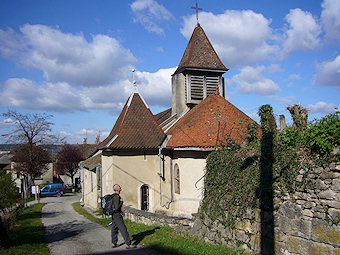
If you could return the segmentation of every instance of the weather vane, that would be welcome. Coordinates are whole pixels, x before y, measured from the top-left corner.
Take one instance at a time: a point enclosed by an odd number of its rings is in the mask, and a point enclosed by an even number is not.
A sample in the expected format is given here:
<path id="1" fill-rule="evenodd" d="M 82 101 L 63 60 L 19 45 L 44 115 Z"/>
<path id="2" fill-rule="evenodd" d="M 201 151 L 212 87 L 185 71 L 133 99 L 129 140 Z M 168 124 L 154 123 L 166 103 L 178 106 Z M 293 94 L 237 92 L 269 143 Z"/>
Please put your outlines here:
<path id="1" fill-rule="evenodd" d="M 196 6 L 195 7 L 191 7 L 191 8 L 196 10 L 196 14 L 197 24 L 199 24 L 198 13 L 199 10 L 203 10 L 203 9 L 198 7 L 198 3 L 197 0 L 196 1 Z"/>

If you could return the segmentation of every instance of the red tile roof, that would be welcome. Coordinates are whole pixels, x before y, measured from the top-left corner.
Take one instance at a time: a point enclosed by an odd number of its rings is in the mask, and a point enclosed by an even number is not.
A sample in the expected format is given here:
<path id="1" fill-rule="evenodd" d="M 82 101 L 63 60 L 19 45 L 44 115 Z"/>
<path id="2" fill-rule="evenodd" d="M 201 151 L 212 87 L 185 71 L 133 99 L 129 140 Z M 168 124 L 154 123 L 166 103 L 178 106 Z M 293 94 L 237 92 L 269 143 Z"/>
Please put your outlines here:
<path id="1" fill-rule="evenodd" d="M 172 109 L 173 108 L 170 108 L 166 110 L 155 115 L 155 117 L 160 124 L 171 117 Z"/>
<path id="2" fill-rule="evenodd" d="M 108 137 L 98 145 L 101 147 L 107 147 L 117 149 L 136 149 L 141 148 L 145 149 L 156 148 L 161 145 L 165 137 L 165 134 L 159 126 L 158 122 L 150 110 L 145 104 L 143 100 L 137 92 L 130 96 L 115 124 Z"/>
<path id="3" fill-rule="evenodd" d="M 207 69 L 226 72 L 228 70 L 224 65 L 219 58 L 201 26 L 198 24 L 194 30 L 183 56 L 177 69 L 175 73 L 181 72 L 184 69 L 188 68 L 203 69 Z"/>
<path id="4" fill-rule="evenodd" d="M 209 148 L 220 145 L 222 140 L 226 144 L 226 136 L 227 136 L 239 144 L 243 142 L 247 135 L 247 124 L 254 121 L 244 113 L 221 96 L 217 95 L 211 95 L 205 99 L 198 105 L 191 110 L 172 127 L 171 127 L 167 135 L 172 135 L 166 147 L 170 148 L 177 147 L 200 147 Z"/>

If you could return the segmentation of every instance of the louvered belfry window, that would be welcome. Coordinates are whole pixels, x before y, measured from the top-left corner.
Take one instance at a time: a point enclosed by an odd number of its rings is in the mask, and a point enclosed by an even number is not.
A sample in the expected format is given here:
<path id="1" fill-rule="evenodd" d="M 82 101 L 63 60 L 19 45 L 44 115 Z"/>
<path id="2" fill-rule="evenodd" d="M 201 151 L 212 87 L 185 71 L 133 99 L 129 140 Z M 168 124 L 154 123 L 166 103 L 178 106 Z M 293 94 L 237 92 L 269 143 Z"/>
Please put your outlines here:
<path id="1" fill-rule="evenodd" d="M 214 94 L 216 90 L 216 86 L 220 86 L 219 87 L 221 91 L 221 76 L 215 76 L 197 75 L 187 74 L 185 78 L 186 101 L 188 103 L 198 104 L 199 103 L 205 98 L 210 95 Z"/>

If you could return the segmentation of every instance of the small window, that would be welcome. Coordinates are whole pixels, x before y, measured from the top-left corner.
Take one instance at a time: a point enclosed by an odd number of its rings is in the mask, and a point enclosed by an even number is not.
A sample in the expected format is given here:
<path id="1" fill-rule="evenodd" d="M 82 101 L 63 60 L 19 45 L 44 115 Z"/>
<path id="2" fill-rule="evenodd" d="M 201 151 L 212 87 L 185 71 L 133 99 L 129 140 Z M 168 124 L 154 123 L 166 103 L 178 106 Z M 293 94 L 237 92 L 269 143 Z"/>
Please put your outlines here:
<path id="1" fill-rule="evenodd" d="M 174 175 L 175 184 L 174 182 L 175 189 L 175 193 L 180 194 L 180 171 L 177 163 L 176 163 L 174 168 L 174 172 L 175 176 Z"/>

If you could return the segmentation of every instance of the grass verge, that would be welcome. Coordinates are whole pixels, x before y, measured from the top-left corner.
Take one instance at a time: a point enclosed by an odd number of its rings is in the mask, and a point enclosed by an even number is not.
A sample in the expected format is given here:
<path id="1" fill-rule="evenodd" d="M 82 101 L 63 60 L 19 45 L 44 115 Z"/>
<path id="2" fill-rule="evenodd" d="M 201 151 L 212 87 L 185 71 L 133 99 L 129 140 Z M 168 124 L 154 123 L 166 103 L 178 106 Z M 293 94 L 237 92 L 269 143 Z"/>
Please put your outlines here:
<path id="1" fill-rule="evenodd" d="M 145 247 L 153 249 L 163 254 L 180 255 L 226 255 L 246 255 L 243 251 L 231 249 L 223 246 L 216 246 L 186 235 L 177 233 L 170 227 L 149 226 L 133 222 L 129 220 L 125 220 L 125 222 L 131 237 L 135 240 L 136 243 Z M 73 207 L 77 212 L 90 220 L 98 223 L 104 226 L 111 222 L 111 218 L 105 219 L 100 219 L 87 212 L 79 203 L 74 203 Z"/>
<path id="2" fill-rule="evenodd" d="M 21 254 L 26 255 L 30 254 L 45 255 L 50 254 L 45 237 L 45 230 L 43 225 L 41 222 L 41 212 L 42 208 L 45 204 L 35 204 L 24 209 L 22 213 L 18 218 L 15 224 L 9 232 L 9 236 L 13 243 L 13 245 L 9 248 L 0 250 L 0 254 L 5 255 L 14 255 Z"/>

